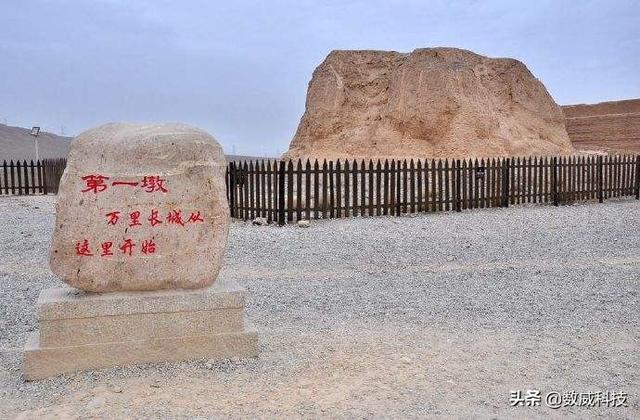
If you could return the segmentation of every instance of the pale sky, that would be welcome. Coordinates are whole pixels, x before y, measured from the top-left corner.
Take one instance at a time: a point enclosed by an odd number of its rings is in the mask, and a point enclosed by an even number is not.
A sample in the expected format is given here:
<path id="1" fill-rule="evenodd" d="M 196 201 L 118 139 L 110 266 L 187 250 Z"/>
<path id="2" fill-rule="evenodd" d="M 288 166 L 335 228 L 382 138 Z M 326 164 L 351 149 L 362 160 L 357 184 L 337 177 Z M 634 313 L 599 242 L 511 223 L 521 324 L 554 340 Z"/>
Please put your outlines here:
<path id="1" fill-rule="evenodd" d="M 558 104 L 588 103 L 640 97 L 640 1 L 544 1 L 239 1 L 81 0 L 57 1 L 3 0 L 0 4 L 0 123 L 30 127 L 37 124 L 59 134 L 62 125 L 67 135 L 74 135 L 90 127 L 111 121 L 180 121 L 206 129 L 218 139 L 228 153 L 269 156 L 285 152 L 303 112 L 307 86 L 313 70 L 332 49 L 376 49 L 406 52 L 422 47 L 448 46 L 468 49 L 491 57 L 512 57 L 521 60 L 546 86 Z"/>

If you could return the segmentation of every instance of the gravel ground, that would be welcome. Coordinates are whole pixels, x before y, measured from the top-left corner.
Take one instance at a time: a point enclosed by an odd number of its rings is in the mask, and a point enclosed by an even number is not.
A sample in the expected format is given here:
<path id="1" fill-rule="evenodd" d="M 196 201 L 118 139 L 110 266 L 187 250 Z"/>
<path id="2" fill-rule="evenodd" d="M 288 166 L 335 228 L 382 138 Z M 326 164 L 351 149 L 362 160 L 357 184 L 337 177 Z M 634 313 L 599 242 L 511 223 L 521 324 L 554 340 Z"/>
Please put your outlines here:
<path id="1" fill-rule="evenodd" d="M 0 198 L 0 417 L 83 416 L 183 417 L 202 416 L 416 417 L 431 416 L 529 417 L 550 416 L 640 418 L 640 309 L 638 302 L 640 271 L 640 203 L 633 200 L 553 208 L 528 206 L 395 218 L 349 219 L 313 222 L 311 228 L 256 226 L 234 221 L 222 276 L 236 279 L 250 290 L 248 317 L 260 333 L 260 356 L 256 359 L 158 364 L 81 373 L 25 384 L 20 376 L 21 349 L 28 333 L 36 328 L 34 304 L 40 289 L 62 284 L 48 271 L 46 254 L 53 223 L 53 197 Z M 629 393 L 627 408 L 587 408 L 509 407 L 510 390 L 557 392 L 623 391 Z"/>

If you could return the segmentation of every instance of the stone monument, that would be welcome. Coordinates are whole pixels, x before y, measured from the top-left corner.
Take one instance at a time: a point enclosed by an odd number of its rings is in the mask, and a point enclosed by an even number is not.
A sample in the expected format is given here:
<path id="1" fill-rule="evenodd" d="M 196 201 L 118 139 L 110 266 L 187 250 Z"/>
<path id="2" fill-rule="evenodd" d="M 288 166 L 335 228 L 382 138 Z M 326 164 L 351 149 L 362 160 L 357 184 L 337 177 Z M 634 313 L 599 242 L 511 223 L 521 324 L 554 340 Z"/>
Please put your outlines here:
<path id="1" fill-rule="evenodd" d="M 66 168 L 61 180 L 56 209 L 56 222 L 50 252 L 51 270 L 71 287 L 42 290 L 37 303 L 37 313 L 40 330 L 31 335 L 25 347 L 25 379 L 32 380 L 67 372 L 130 364 L 208 358 L 249 357 L 257 355 L 257 333 L 244 326 L 245 291 L 229 280 L 216 279 L 222 263 L 230 222 L 224 178 L 226 163 L 223 151 L 213 137 L 203 131 L 181 124 L 107 124 L 80 134 L 72 143 Z"/>

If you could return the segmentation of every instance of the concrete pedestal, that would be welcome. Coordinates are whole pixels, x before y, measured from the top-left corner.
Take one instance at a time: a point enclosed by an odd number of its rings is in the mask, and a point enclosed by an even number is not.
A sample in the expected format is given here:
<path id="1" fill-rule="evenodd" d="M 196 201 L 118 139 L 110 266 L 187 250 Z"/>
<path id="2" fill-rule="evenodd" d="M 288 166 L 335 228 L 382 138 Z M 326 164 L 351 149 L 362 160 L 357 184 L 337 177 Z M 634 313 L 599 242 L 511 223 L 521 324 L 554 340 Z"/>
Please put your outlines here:
<path id="1" fill-rule="evenodd" d="M 220 279 L 207 289 L 93 294 L 70 288 L 47 289 L 42 291 L 37 302 L 37 308 L 40 330 L 30 336 L 25 346 L 24 371 L 25 379 L 34 380 L 69 372 L 141 363 L 188 360 L 203 358 L 218 359 L 233 357 L 252 357 L 257 355 L 257 333 L 245 325 L 244 316 L 246 292 L 234 283 Z"/>

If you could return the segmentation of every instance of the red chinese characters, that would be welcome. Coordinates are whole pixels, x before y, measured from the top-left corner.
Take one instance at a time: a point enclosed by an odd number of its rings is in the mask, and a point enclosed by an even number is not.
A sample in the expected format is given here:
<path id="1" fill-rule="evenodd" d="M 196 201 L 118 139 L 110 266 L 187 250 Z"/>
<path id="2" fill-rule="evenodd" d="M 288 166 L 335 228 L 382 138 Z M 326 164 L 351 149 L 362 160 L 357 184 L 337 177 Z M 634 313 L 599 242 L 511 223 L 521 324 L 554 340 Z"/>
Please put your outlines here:
<path id="1" fill-rule="evenodd" d="M 134 211 L 130 213 L 129 212 L 130 220 L 129 226 L 131 227 L 136 226 L 141 226 L 142 224 L 140 221 L 141 212 L 139 211 Z"/>
<path id="2" fill-rule="evenodd" d="M 110 178 L 102 175 L 94 174 L 87 175 L 80 178 L 86 183 L 86 188 L 80 191 L 83 192 L 93 192 L 95 195 L 99 192 L 105 191 L 107 188 L 107 184 L 104 182 Z"/>
<path id="3" fill-rule="evenodd" d="M 133 239 L 127 239 L 120 245 L 119 249 L 123 252 L 121 253 L 128 254 L 130 257 L 132 254 L 133 248 L 135 245 L 132 240 Z"/>
<path id="4" fill-rule="evenodd" d="M 148 226 L 154 228 L 158 228 L 163 225 L 167 226 L 172 225 L 171 229 L 184 228 L 192 224 L 203 223 L 205 219 L 201 211 L 196 210 L 183 213 L 182 209 L 172 209 L 165 213 L 161 213 L 159 209 L 152 209 L 146 214 L 136 209 L 126 212 L 114 210 L 104 214 L 107 225 L 124 228 L 125 234 L 130 227 L 141 226 L 135 230 Z M 77 256 L 86 257 L 98 256 L 103 257 L 123 256 L 130 257 L 136 255 L 149 255 L 157 253 L 158 247 L 153 237 L 149 239 L 136 240 L 129 238 L 116 242 L 103 239 L 96 242 L 96 246 L 92 247 L 91 240 L 86 238 L 75 244 L 75 251 Z M 123 233 L 116 230 L 119 235 Z"/>
<path id="5" fill-rule="evenodd" d="M 125 240 L 118 245 L 121 254 L 128 256 L 131 256 L 135 254 L 135 250 L 138 245 L 130 238 Z M 92 251 L 88 240 L 84 239 L 82 242 L 78 242 L 75 247 L 77 256 L 92 256 L 96 255 Z M 157 250 L 157 246 L 153 239 L 146 239 L 140 243 L 140 252 L 146 255 L 155 253 Z M 105 241 L 100 244 L 99 255 L 102 257 L 107 257 L 114 256 L 113 246 L 113 242 L 109 241 Z"/>
<path id="6" fill-rule="evenodd" d="M 156 175 L 143 177 L 142 180 L 138 181 L 113 180 L 109 185 L 106 181 L 110 179 L 110 177 L 98 174 L 90 174 L 80 177 L 85 184 L 85 188 L 80 191 L 83 192 L 92 192 L 95 194 L 105 191 L 109 186 L 114 187 L 138 187 L 143 188 L 145 192 L 149 193 L 158 192 L 166 193 L 168 190 L 166 186 L 166 180 Z"/>
<path id="7" fill-rule="evenodd" d="M 101 256 L 110 256 L 114 255 L 112 251 L 111 250 L 113 243 L 111 242 L 103 242 L 101 245 L 102 251 Z"/>
<path id="8" fill-rule="evenodd" d="M 155 253 L 156 249 L 156 245 L 154 241 L 151 239 L 152 240 L 147 240 L 143 241 L 141 248 L 141 252 L 145 254 L 151 254 Z"/>
<path id="9" fill-rule="evenodd" d="M 195 223 L 200 222 L 204 222 L 204 220 L 202 216 L 200 211 L 196 211 L 198 212 L 191 212 L 191 214 L 188 220 L 188 222 Z"/>
<path id="10" fill-rule="evenodd" d="M 78 242 L 75 247 L 76 251 L 76 255 L 81 256 L 93 256 L 89 247 L 89 243 L 87 239 L 84 239 L 82 242 Z"/>
<path id="11" fill-rule="evenodd" d="M 168 191 L 165 186 L 165 180 L 160 178 L 159 176 L 145 176 L 142 181 L 142 188 L 144 188 L 146 192 L 156 192 L 154 191 L 166 192 Z"/>
<path id="12" fill-rule="evenodd" d="M 158 210 L 154 209 L 151 212 L 151 214 L 148 219 L 148 220 L 153 228 L 154 227 L 157 225 L 162 223 L 159 218 L 158 215 Z"/>
<path id="13" fill-rule="evenodd" d="M 139 182 L 133 181 L 115 181 L 110 185 L 115 186 L 130 186 L 135 187 L 139 185 Z"/>
<path id="14" fill-rule="evenodd" d="M 112 225 L 116 225 L 117 221 L 118 223 L 120 212 L 118 211 L 112 211 L 114 212 L 107 213 L 106 216 L 108 220 L 107 219 L 107 224 Z"/>
<path id="15" fill-rule="evenodd" d="M 168 215 L 167 218 L 167 223 L 172 224 L 177 224 L 181 226 L 184 226 L 184 222 L 182 219 L 181 211 L 179 210 L 171 210 Z"/>
<path id="16" fill-rule="evenodd" d="M 163 217 L 157 209 L 152 209 L 146 219 L 149 226 L 153 227 L 165 223 L 183 227 L 188 224 L 204 223 L 204 217 L 200 211 L 193 211 L 186 213 L 184 217 L 181 209 L 173 209 L 166 213 L 166 217 Z M 143 226 L 141 218 L 143 217 L 142 212 L 138 210 L 134 210 L 129 213 L 128 227 L 139 226 Z M 106 220 L 108 225 L 118 225 L 122 214 L 120 211 L 113 211 L 105 214 Z M 185 221 L 186 214 L 190 214 Z"/>

